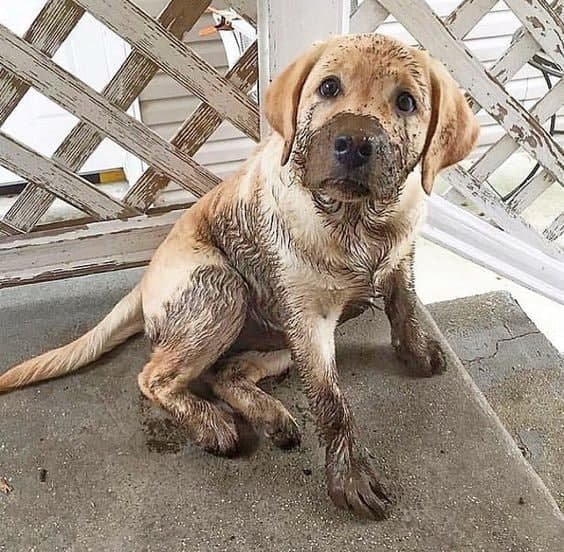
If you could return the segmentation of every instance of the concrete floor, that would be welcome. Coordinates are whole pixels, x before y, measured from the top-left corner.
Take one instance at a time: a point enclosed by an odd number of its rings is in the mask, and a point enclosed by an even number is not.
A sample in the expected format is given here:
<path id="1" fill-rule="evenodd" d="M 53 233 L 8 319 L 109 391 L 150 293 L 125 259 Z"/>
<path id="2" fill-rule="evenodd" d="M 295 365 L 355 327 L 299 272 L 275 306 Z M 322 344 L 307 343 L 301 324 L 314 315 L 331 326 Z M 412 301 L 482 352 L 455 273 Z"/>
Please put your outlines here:
<path id="1" fill-rule="evenodd" d="M 504 291 L 509 293 L 519 302 L 520 306 L 538 328 L 560 352 L 564 354 L 564 333 L 561 322 L 564 318 L 564 306 L 540 295 L 468 260 L 420 237 L 417 241 L 415 264 L 417 292 L 424 304 L 428 304 L 497 291 Z"/>
<path id="2" fill-rule="evenodd" d="M 323 479 L 323 453 L 313 433 L 313 424 L 295 377 L 269 387 L 292 410 L 304 429 L 304 442 L 298 451 L 282 452 L 263 441 L 251 457 L 229 460 L 212 457 L 190 446 L 183 431 L 141 397 L 134 378 L 148 355 L 144 338 L 135 339 L 91 368 L 69 377 L 0 397 L 0 478 L 5 477 L 14 491 L 0 496 L 0 551 L 76 551 L 277 550 L 348 550 L 440 552 L 481 551 L 555 552 L 564 546 L 564 520 L 550 494 L 454 355 L 449 355 L 449 373 L 429 380 L 412 378 L 395 359 L 389 346 L 388 325 L 380 313 L 350 322 L 338 332 L 338 353 L 342 382 L 374 460 L 392 481 L 398 504 L 390 520 L 379 523 L 357 521 L 348 514 L 335 510 L 328 500 Z M 0 369 L 81 334 L 101 317 L 139 277 L 138 270 L 0 291 Z"/>
<path id="3" fill-rule="evenodd" d="M 530 320 L 515 299 L 504 291 L 434 304 L 428 308 L 461 361 L 517 443 L 522 452 L 542 478 L 563 511 L 564 509 L 564 358 Z"/>

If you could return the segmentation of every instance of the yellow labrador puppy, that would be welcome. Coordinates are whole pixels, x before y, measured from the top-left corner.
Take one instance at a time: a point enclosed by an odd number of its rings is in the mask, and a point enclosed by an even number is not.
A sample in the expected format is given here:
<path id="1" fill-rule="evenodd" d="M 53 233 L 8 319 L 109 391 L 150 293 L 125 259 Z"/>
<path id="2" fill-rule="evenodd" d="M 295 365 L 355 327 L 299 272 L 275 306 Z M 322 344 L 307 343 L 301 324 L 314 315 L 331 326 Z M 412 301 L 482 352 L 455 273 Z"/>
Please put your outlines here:
<path id="1" fill-rule="evenodd" d="M 262 378 L 283 374 L 294 362 L 326 446 L 326 471 L 329 493 L 335 504 L 367 517 L 382 518 L 391 502 L 359 439 L 352 412 L 340 389 L 335 359 L 334 331 L 338 323 L 361 312 L 381 295 L 391 324 L 392 343 L 402 359 L 426 376 L 444 371 L 445 361 L 440 345 L 425 333 L 417 319 L 412 267 L 414 239 L 424 213 L 424 199 L 440 170 L 465 158 L 476 142 L 479 127 L 461 92 L 444 68 L 425 53 L 384 36 L 362 35 L 332 38 L 316 45 L 296 60 L 272 83 L 265 100 L 266 115 L 273 129 L 237 173 L 210 192 L 184 214 L 155 254 L 142 280 L 94 329 L 70 344 L 20 364 L 0 376 L 0 392 L 77 370 L 143 329 L 152 342 L 152 356 L 137 378 L 142 392 L 187 427 L 195 443 L 216 454 L 231 455 L 237 451 L 239 439 L 234 410 L 284 448 L 300 443 L 299 426 L 283 404 L 256 386 Z M 230 410 L 192 393 L 190 385 L 197 379 L 207 381 Z M 407 177 L 420 164 L 420 181 Z"/>

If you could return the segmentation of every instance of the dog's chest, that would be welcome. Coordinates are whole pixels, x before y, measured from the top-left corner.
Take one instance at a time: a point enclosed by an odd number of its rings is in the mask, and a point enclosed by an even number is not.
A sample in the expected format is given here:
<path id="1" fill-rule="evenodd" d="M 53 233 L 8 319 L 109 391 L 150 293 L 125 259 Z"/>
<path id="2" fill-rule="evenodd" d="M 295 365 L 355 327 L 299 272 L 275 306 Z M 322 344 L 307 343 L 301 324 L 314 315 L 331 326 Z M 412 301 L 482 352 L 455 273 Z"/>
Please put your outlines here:
<path id="1" fill-rule="evenodd" d="M 301 238 L 290 232 L 278 231 L 258 240 L 260 247 L 249 247 L 244 257 L 240 259 L 239 270 L 244 276 L 249 289 L 249 313 L 251 317 L 273 328 L 282 329 L 287 305 L 302 302 L 321 307 L 332 305 L 344 305 L 352 301 L 365 300 L 375 295 L 375 275 L 378 271 L 378 259 L 383 253 L 381 248 L 371 249 L 365 244 L 355 243 L 349 251 L 339 241 L 326 242 L 322 245 L 311 242 L 304 243 Z M 277 240 L 272 239 L 274 235 L 278 236 Z"/>
<path id="2" fill-rule="evenodd" d="M 244 205 L 231 216 L 225 218 L 218 236 L 224 250 L 247 282 L 250 294 L 250 315 L 277 326 L 283 319 L 286 304 L 300 298 L 321 305 L 345 305 L 351 302 L 371 301 L 378 293 L 379 281 L 408 254 L 415 235 L 416 226 L 409 216 L 391 217 L 384 213 L 370 209 L 360 210 L 337 205 L 328 205 L 323 209 L 302 197 L 291 201 L 265 204 L 261 202 Z"/>
<path id="3" fill-rule="evenodd" d="M 344 304 L 354 301 L 371 300 L 377 293 L 381 278 L 395 268 L 401 259 L 409 253 L 414 234 L 404 228 L 382 220 L 376 222 L 358 219 L 345 220 L 339 219 L 333 220 L 325 218 L 320 220 L 318 232 L 312 231 L 311 222 L 307 241 L 297 234 L 284 246 L 280 247 L 279 262 L 282 287 L 302 296 L 311 298 L 321 304 Z"/>

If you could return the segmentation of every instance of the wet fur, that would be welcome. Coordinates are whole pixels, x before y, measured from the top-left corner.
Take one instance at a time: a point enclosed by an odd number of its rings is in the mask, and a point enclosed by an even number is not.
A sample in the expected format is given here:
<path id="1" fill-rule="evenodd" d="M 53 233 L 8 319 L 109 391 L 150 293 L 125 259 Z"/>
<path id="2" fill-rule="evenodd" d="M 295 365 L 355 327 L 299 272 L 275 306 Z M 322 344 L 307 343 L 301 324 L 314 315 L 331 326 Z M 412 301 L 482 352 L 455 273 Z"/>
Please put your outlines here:
<path id="1" fill-rule="evenodd" d="M 195 443 L 216 454 L 231 455 L 238 451 L 239 437 L 233 412 L 192 392 L 190 383 L 204 379 L 216 395 L 284 449 L 300 442 L 299 426 L 283 405 L 256 385 L 264 377 L 283 374 L 294 362 L 326 448 L 326 472 L 330 496 L 336 504 L 365 517 L 382 518 L 391 504 L 381 476 L 372 467 L 363 447 L 348 402 L 341 392 L 335 363 L 334 330 L 339 323 L 360 313 L 382 295 L 392 330 L 392 343 L 401 358 L 424 376 L 442 372 L 446 364 L 439 344 L 427 335 L 417 320 L 412 261 L 415 236 L 424 216 L 424 196 L 438 171 L 466 155 L 474 145 L 477 125 L 452 79 L 426 55 L 385 37 L 367 36 L 336 38 L 315 46 L 290 66 L 268 91 L 265 108 L 274 131 L 234 176 L 218 186 L 185 212 L 154 256 L 139 286 L 86 336 L 60 349 L 27 361 L 0 376 L 0 392 L 77 369 L 141 329 L 143 322 L 152 346 L 151 358 L 137 378 L 142 392 L 187 427 Z M 369 197 L 341 196 L 330 185 L 335 169 L 331 155 L 324 156 L 318 140 L 331 141 L 341 124 L 354 125 L 363 120 L 380 141 L 382 161 L 360 175 Z M 398 85 L 409 86 L 418 99 L 421 111 L 409 119 L 398 117 L 390 107 L 390 96 Z M 315 93 L 320 79 L 327 74 L 340 74 L 350 90 L 332 103 L 323 102 Z M 421 162 L 422 176 L 411 173 Z"/>

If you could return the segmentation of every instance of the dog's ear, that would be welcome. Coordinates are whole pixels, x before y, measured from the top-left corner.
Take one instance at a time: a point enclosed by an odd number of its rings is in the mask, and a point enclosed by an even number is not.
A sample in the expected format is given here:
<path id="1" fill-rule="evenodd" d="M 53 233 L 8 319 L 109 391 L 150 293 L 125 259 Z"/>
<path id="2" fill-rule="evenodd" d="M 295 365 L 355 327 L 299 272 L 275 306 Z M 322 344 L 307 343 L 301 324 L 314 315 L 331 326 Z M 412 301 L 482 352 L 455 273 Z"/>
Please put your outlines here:
<path id="1" fill-rule="evenodd" d="M 479 125 L 464 96 L 453 79 L 443 65 L 426 55 L 428 64 L 431 89 L 431 116 L 422 157 L 421 171 L 423 188 L 427 194 L 431 193 L 435 178 L 441 170 L 462 160 L 471 152 L 475 145 L 479 134 Z"/>
<path id="2" fill-rule="evenodd" d="M 326 42 L 317 42 L 306 52 L 295 60 L 273 80 L 265 95 L 265 116 L 273 130 L 284 138 L 284 147 L 281 162 L 284 166 L 288 161 L 293 144 L 295 135 L 299 102 L 303 86 L 311 70 L 321 56 L 326 46 Z"/>

